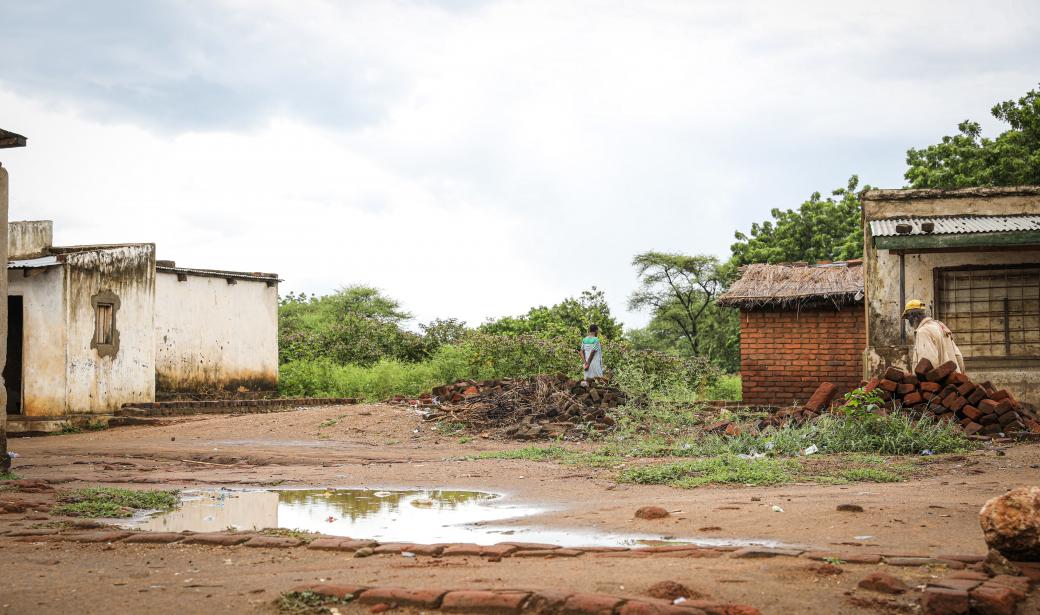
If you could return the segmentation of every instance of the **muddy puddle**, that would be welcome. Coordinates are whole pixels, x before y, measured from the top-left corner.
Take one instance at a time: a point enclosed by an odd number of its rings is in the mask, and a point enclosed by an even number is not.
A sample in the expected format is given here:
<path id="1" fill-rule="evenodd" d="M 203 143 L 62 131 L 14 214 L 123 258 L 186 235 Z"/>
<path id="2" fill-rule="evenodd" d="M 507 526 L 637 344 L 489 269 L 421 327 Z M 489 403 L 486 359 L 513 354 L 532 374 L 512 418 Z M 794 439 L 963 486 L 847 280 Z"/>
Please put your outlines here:
<path id="1" fill-rule="evenodd" d="M 180 507 L 173 512 L 134 519 L 127 527 L 153 531 L 178 532 L 186 530 L 200 532 L 232 530 L 243 531 L 280 528 L 388 542 L 438 543 L 457 542 L 488 544 L 511 541 L 548 543 L 566 546 L 638 546 L 668 542 L 704 545 L 745 545 L 784 546 L 774 541 L 762 540 L 689 539 L 653 534 L 614 533 L 521 525 L 518 520 L 544 512 L 549 508 L 513 503 L 501 494 L 476 491 L 443 490 L 299 489 L 273 490 L 237 490 L 184 490 Z"/>

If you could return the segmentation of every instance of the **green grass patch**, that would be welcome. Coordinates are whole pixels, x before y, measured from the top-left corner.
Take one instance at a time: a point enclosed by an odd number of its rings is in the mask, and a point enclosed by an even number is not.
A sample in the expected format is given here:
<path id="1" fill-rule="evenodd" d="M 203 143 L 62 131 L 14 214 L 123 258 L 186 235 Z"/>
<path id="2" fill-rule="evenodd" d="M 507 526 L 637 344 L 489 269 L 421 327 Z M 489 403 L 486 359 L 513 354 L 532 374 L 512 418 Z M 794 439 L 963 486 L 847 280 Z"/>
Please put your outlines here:
<path id="1" fill-rule="evenodd" d="M 707 400 L 724 400 L 726 401 L 742 399 L 742 383 L 740 375 L 723 375 L 719 377 L 717 381 L 706 386 L 701 398 Z"/>
<path id="2" fill-rule="evenodd" d="M 749 459 L 731 455 L 720 456 L 684 461 L 643 465 L 625 469 L 619 474 L 618 481 L 642 484 L 662 484 L 682 488 L 693 488 L 709 484 L 752 485 L 778 485 L 799 482 L 834 484 L 853 482 L 899 482 L 912 475 L 913 465 L 909 463 L 886 463 L 885 467 L 878 467 L 874 459 L 853 455 L 825 455 L 797 458 L 766 458 Z"/>
<path id="3" fill-rule="evenodd" d="M 328 596 L 308 591 L 288 592 L 281 594 L 276 603 L 279 613 L 286 615 L 327 615 L 332 613 L 331 607 L 349 604 L 349 599 L 342 599 L 332 596 Z"/>
<path id="4" fill-rule="evenodd" d="M 0 481 L 15 480 L 19 480 L 21 476 L 9 471 L 4 472 L 0 472 Z"/>
<path id="5" fill-rule="evenodd" d="M 174 509 L 178 502 L 177 491 L 134 491 L 125 489 L 108 487 L 80 489 L 64 493 L 59 498 L 60 504 L 52 508 L 51 512 L 56 514 L 81 517 L 124 518 L 132 516 L 138 510 L 154 510 L 165 511 Z"/>
<path id="6" fill-rule="evenodd" d="M 283 537 L 298 539 L 308 543 L 320 536 L 319 533 L 304 530 L 285 528 L 265 528 L 258 533 L 268 536 Z"/>
<path id="7" fill-rule="evenodd" d="M 621 482 L 644 484 L 663 484 L 683 488 L 691 488 L 711 484 L 776 485 L 795 481 L 801 466 L 797 460 L 759 459 L 744 459 L 730 455 L 720 457 L 662 464 L 653 464 L 626 469 L 618 476 Z"/>

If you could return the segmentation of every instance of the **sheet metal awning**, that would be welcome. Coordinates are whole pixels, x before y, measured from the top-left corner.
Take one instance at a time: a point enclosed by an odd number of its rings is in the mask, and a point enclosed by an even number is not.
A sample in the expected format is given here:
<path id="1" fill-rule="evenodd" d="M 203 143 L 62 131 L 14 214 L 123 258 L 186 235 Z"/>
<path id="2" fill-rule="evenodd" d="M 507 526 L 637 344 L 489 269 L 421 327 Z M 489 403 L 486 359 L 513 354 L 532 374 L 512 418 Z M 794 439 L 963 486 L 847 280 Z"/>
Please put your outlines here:
<path id="1" fill-rule="evenodd" d="M 8 262 L 8 269 L 19 269 L 42 268 L 58 265 L 61 262 L 57 256 L 52 255 L 33 259 L 12 260 Z"/>
<path id="2" fill-rule="evenodd" d="M 954 250 L 962 248 L 993 248 L 1021 246 L 1040 246 L 1040 214 L 1024 214 L 1007 216 L 954 216 L 932 217 L 904 217 L 869 221 L 874 248 L 905 251 L 924 250 Z M 931 223 L 932 231 L 927 231 L 921 226 Z"/>

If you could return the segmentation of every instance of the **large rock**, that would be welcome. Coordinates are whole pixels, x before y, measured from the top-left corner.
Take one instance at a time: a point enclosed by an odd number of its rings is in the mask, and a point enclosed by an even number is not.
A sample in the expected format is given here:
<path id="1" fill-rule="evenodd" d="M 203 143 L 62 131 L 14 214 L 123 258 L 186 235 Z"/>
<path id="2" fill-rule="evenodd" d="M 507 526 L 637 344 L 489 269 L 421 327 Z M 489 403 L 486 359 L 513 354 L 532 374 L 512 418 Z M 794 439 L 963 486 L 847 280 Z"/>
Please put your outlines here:
<path id="1" fill-rule="evenodd" d="M 1011 560 L 1024 561 L 1040 561 L 1040 487 L 1018 487 L 1001 496 L 993 498 L 986 502 L 980 512 L 980 521 L 987 544 Z"/>

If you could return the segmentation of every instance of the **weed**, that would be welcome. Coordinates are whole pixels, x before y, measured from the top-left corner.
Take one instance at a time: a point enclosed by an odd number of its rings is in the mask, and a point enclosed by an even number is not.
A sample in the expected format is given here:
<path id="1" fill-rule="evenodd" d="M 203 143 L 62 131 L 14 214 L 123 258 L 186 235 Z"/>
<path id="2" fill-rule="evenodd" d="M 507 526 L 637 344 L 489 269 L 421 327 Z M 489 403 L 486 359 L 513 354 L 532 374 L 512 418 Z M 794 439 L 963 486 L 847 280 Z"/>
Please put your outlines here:
<path id="1" fill-rule="evenodd" d="M 55 433 L 58 435 L 65 435 L 78 434 L 82 432 L 81 428 L 73 424 L 69 423 L 65 423 L 58 432 Z"/>
<path id="2" fill-rule="evenodd" d="M 433 427 L 442 435 L 447 436 L 453 436 L 462 433 L 466 428 L 466 424 L 459 422 L 444 421 Z"/>
<path id="3" fill-rule="evenodd" d="M 118 518 L 130 517 L 138 510 L 171 510 L 178 504 L 177 491 L 135 491 L 119 488 L 99 487 L 80 489 L 64 493 L 59 498 L 60 504 L 51 509 L 52 513 L 70 516 Z"/>
<path id="4" fill-rule="evenodd" d="M 797 460 L 755 459 L 743 459 L 730 455 L 714 458 L 643 466 L 627 469 L 619 475 L 619 481 L 646 484 L 665 484 L 683 488 L 691 488 L 711 484 L 775 485 L 794 481 L 800 466 Z"/>
<path id="5" fill-rule="evenodd" d="M 845 561 L 839 558 L 835 557 L 826 557 L 822 559 L 825 563 L 833 565 L 841 565 L 846 563 Z"/>
<path id="6" fill-rule="evenodd" d="M 851 482 L 877 482 L 881 483 L 896 482 L 903 480 L 903 477 L 896 473 L 876 468 L 851 468 L 840 472 L 838 477 Z"/>
<path id="7" fill-rule="evenodd" d="M 333 419 L 329 419 L 322 422 L 318 425 L 319 429 L 331 427 L 335 426 L 341 420 L 347 416 L 345 413 Z"/>
<path id="8" fill-rule="evenodd" d="M 463 436 L 459 438 L 458 443 L 461 444 L 466 444 L 474 440 L 474 437 L 470 436 Z"/>
<path id="9" fill-rule="evenodd" d="M 733 375 L 724 375 L 719 377 L 718 381 L 705 388 L 702 399 L 709 400 L 738 400 L 742 399 L 742 381 L 739 374 Z"/>
<path id="10" fill-rule="evenodd" d="M 103 421 L 90 421 L 85 427 L 86 430 L 91 431 L 100 431 L 104 430 L 108 428 L 108 424 Z"/>
<path id="11" fill-rule="evenodd" d="M 279 612 L 285 615 L 326 615 L 332 613 L 330 606 L 347 605 L 350 599 L 342 599 L 332 596 L 328 596 L 308 591 L 288 592 L 281 594 L 276 603 Z"/>
<path id="12" fill-rule="evenodd" d="M 308 543 L 320 536 L 319 533 L 304 530 L 284 528 L 267 528 L 260 531 L 260 534 L 269 536 L 286 537 L 301 540 Z"/>
<path id="13" fill-rule="evenodd" d="M 0 472 L 0 481 L 14 480 L 18 480 L 21 478 L 13 472 L 7 471 L 5 472 Z"/>

